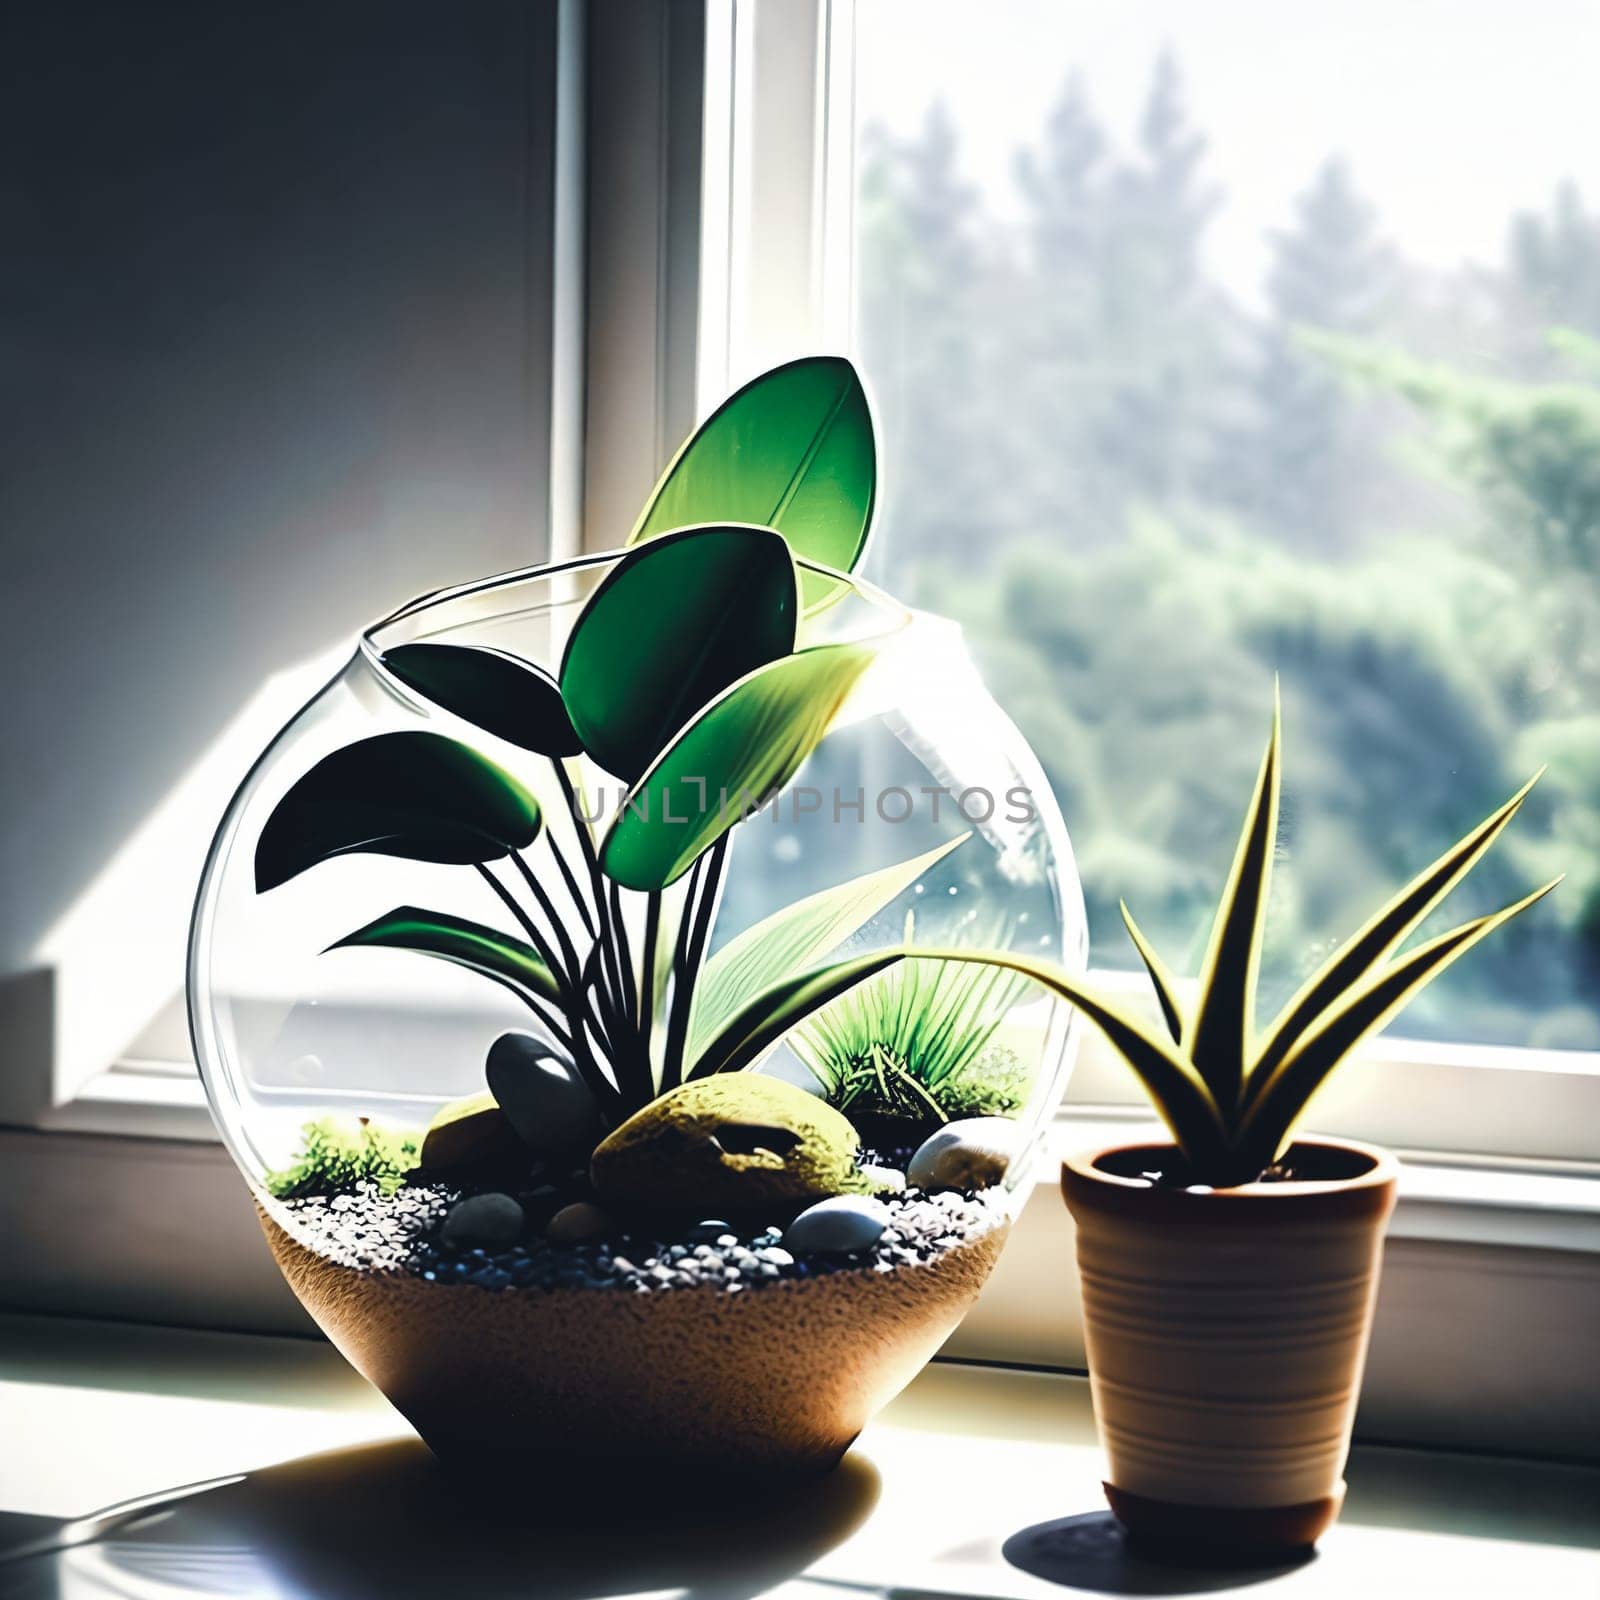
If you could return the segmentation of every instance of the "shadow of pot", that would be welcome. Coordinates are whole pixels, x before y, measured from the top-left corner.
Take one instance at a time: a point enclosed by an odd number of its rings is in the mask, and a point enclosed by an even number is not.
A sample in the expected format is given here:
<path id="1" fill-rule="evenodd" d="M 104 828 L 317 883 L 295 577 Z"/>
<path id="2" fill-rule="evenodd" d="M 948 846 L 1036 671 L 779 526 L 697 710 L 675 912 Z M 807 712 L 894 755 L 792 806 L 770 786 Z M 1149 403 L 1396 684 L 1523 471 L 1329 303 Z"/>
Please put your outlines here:
<path id="1" fill-rule="evenodd" d="M 1398 1162 L 1379 1149 L 1344 1141 L 1309 1139 L 1296 1143 L 1286 1160 L 1315 1172 L 1315 1178 L 1211 1190 L 1156 1187 L 1133 1174 L 1158 1168 L 1173 1155 L 1170 1145 L 1127 1145 L 1093 1151 L 1063 1163 L 1062 1191 L 1075 1222 L 1092 1394 L 1108 1468 L 1106 1498 L 1132 1537 L 1181 1550 L 1275 1551 L 1309 1547 L 1336 1519 L 1379 1276 L 1383 1231 L 1395 1201 Z"/>
<path id="2" fill-rule="evenodd" d="M 263 1227 L 278 1265 L 300 1301 L 343 1355 L 400 1410 L 441 1460 L 466 1472 L 521 1470 L 526 1460 L 606 1461 L 608 1474 L 624 1468 L 691 1467 L 699 1474 L 800 1475 L 833 1467 L 872 1415 L 904 1387 L 939 1348 L 975 1300 L 1005 1241 L 1006 1220 L 918 1265 L 841 1271 L 767 1283 L 733 1295 L 712 1284 L 642 1294 L 619 1288 L 495 1289 L 431 1282 L 407 1273 L 362 1271 L 313 1253 L 262 1212 Z"/>

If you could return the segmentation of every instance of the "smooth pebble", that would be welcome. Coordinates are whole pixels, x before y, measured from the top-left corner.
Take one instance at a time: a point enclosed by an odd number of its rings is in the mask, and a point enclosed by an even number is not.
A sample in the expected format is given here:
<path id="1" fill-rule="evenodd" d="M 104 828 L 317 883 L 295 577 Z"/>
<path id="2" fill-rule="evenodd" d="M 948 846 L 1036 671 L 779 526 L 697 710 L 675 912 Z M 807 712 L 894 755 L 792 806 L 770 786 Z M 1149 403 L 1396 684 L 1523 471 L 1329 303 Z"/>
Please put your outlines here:
<path id="1" fill-rule="evenodd" d="M 490 1092 L 523 1143 L 536 1154 L 548 1158 L 577 1155 L 585 1158 L 603 1130 L 594 1100 L 588 1088 L 576 1078 L 569 1064 L 533 1035 L 513 1030 L 498 1037 L 488 1052 L 486 1072 Z"/>
<path id="2" fill-rule="evenodd" d="M 1019 1125 L 1006 1117 L 983 1117 L 948 1123 L 929 1136 L 913 1155 L 907 1167 L 906 1180 L 910 1186 L 925 1190 L 972 1190 L 992 1187 L 1003 1179 L 1021 1144 Z"/>
<path id="3" fill-rule="evenodd" d="M 829 1198 L 811 1206 L 797 1215 L 784 1234 L 784 1246 L 794 1254 L 848 1254 L 871 1249 L 889 1224 L 890 1212 L 881 1202 L 867 1197 L 849 1195 Z"/>
<path id="4" fill-rule="evenodd" d="M 441 1236 L 446 1244 L 456 1248 L 497 1247 L 514 1243 L 521 1235 L 524 1224 L 524 1214 L 520 1205 L 509 1195 L 491 1192 L 469 1197 L 451 1208 L 444 1221 Z"/>
<path id="5" fill-rule="evenodd" d="M 545 1230 L 545 1238 L 553 1244 L 574 1244 L 604 1238 L 612 1229 L 611 1217 L 601 1208 L 591 1203 L 579 1201 L 563 1207 L 552 1216 Z"/>

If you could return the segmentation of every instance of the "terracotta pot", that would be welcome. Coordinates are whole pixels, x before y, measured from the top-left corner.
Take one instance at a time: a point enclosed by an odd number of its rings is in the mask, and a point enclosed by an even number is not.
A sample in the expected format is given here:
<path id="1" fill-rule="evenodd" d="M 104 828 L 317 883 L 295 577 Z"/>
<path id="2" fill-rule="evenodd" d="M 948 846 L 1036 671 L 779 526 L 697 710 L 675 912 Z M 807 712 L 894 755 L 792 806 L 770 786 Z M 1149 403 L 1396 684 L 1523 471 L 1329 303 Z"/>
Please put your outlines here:
<path id="1" fill-rule="evenodd" d="M 406 1272 L 356 1270 L 308 1250 L 260 1209 L 269 1245 L 291 1288 L 340 1352 L 402 1412 L 440 1459 L 472 1469 L 518 1457 L 602 1460 L 611 1472 L 660 1465 L 712 1474 L 767 1475 L 825 1470 L 835 1465 L 871 1415 L 903 1388 L 939 1348 L 974 1302 L 1004 1243 L 1010 1222 L 997 1208 L 993 1226 L 921 1263 L 883 1271 L 856 1269 L 773 1283 L 735 1296 L 708 1284 L 642 1296 L 611 1288 L 497 1292 L 470 1285 L 432 1283 Z"/>
<path id="2" fill-rule="evenodd" d="M 1307 1178 L 1217 1190 L 1157 1188 L 1135 1174 L 1162 1168 L 1176 1153 L 1167 1144 L 1122 1145 L 1087 1153 L 1063 1163 L 1062 1189 L 1075 1223 L 1093 1401 L 1109 1468 L 1105 1490 L 1117 1519 L 1135 1536 L 1231 1548 L 1280 1549 L 1311 1545 L 1336 1518 L 1379 1274 L 1383 1231 L 1395 1201 L 1398 1163 L 1382 1150 L 1344 1141 L 1309 1139 L 1295 1144 L 1286 1160 Z"/>

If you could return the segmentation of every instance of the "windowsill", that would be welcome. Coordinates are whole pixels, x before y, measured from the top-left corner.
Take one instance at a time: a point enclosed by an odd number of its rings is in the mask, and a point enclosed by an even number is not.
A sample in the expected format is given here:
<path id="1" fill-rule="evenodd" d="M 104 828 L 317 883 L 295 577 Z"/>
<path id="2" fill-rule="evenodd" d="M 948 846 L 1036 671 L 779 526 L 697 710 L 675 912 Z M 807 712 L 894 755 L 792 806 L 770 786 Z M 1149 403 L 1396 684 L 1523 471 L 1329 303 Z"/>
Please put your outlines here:
<path id="1" fill-rule="evenodd" d="M 416 1486 L 422 1455 L 398 1417 L 326 1346 L 299 1341 L 18 1317 L 0 1319 L 0 1401 L 8 1431 L 0 1478 L 0 1539 L 22 1532 L 22 1517 L 69 1516 L 163 1488 L 241 1472 L 255 1476 L 184 1503 L 147 1536 L 125 1528 L 114 1541 L 36 1560 L 33 1578 L 57 1562 L 59 1585 L 183 1568 L 189 1593 L 209 1561 L 229 1593 L 255 1593 L 242 1579 L 259 1574 L 262 1593 L 412 1594 L 418 1547 L 408 1542 L 384 1483 Z M 739 1513 L 710 1506 L 696 1538 L 663 1541 L 660 1525 L 630 1533 L 626 1508 L 607 1518 L 606 1536 L 563 1541 L 560 1529 L 507 1528 L 504 1549 L 481 1520 L 454 1526 L 448 1496 L 434 1497 L 420 1548 L 435 1559 L 470 1538 L 474 1594 L 525 1593 L 531 1541 L 573 1579 L 573 1593 L 650 1590 L 712 1575 L 730 1592 L 792 1596 L 922 1594 L 1027 1598 L 1060 1593 L 1059 1581 L 1086 1581 L 1085 1552 L 1103 1563 L 1110 1538 L 1102 1519 L 1086 1523 L 1052 1584 L 1018 1569 L 1002 1551 L 1041 1523 L 1102 1512 L 1099 1460 L 1085 1381 L 941 1363 L 927 1370 L 866 1434 L 833 1479 L 784 1491 L 785 1535 L 774 1541 L 770 1519 L 756 1540 Z M 1352 1453 L 1346 1512 L 1313 1561 L 1276 1577 L 1252 1573 L 1236 1592 L 1331 1593 L 1578 1594 L 1593 1580 L 1600 1470 L 1365 1446 Z M 1125 1592 L 1192 1592 L 1200 1575 L 1156 1570 L 1165 1587 L 1126 1588 L 1145 1569 L 1123 1575 Z M 312 1452 L 329 1452 L 314 1469 L 262 1470 Z M 293 1515 L 315 1482 L 315 1515 Z"/>
<path id="2" fill-rule="evenodd" d="M 1513 1248 L 1600 1251 L 1600 1171 L 1580 1162 L 1507 1161 L 1404 1149 L 1400 1197 L 1389 1237 L 1489 1244 Z M 39 1125 L 47 1130 L 215 1143 L 217 1136 L 198 1077 L 163 1062 L 146 1066 L 131 1061 L 91 1079 L 73 1100 L 46 1113 Z M 1054 1192 L 1060 1158 L 1070 1150 L 1137 1137 L 1163 1137 L 1158 1125 L 1123 1105 L 1068 1105 L 1058 1115 L 1034 1185 Z"/>
<path id="3" fill-rule="evenodd" d="M 183 1071 L 168 1063 L 156 1063 L 147 1069 L 141 1062 L 124 1062 L 86 1081 L 72 1099 L 44 1111 L 36 1121 L 42 1130 L 216 1143 L 218 1135 L 200 1081 L 192 1067 Z"/>

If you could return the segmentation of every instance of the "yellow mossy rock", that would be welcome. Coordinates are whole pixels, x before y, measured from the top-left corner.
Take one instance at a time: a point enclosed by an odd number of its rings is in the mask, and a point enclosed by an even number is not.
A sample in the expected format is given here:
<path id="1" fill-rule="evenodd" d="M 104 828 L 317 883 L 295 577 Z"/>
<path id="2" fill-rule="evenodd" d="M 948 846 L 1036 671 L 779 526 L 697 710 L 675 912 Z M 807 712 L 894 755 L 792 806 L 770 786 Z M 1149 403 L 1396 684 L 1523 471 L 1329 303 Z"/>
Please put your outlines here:
<path id="1" fill-rule="evenodd" d="M 450 1102 L 438 1111 L 428 1126 L 419 1152 L 418 1171 L 430 1175 L 451 1175 L 493 1166 L 526 1153 L 512 1126 L 491 1094 L 484 1092 Z"/>
<path id="2" fill-rule="evenodd" d="M 868 1191 L 857 1165 L 860 1138 L 845 1116 L 793 1084 L 754 1073 L 728 1073 L 682 1084 L 639 1111 L 602 1141 L 591 1160 L 591 1178 L 600 1196 L 618 1206 L 633 1209 L 694 1210 L 708 1216 L 760 1209 L 792 1211 L 831 1195 Z"/>

